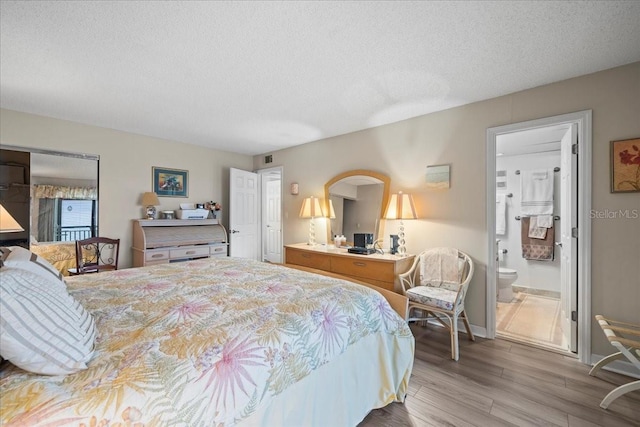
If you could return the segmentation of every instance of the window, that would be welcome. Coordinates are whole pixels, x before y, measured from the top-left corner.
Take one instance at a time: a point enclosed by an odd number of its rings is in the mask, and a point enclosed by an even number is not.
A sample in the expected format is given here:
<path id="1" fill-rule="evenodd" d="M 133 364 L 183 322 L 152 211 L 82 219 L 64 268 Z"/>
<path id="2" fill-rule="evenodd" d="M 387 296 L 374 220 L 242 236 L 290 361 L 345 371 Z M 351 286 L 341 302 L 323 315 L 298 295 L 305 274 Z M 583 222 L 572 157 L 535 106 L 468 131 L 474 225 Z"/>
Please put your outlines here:
<path id="1" fill-rule="evenodd" d="M 56 241 L 73 241 L 95 236 L 97 205 L 95 200 L 75 200 L 59 199 L 59 214 L 57 217 L 57 226 Z"/>

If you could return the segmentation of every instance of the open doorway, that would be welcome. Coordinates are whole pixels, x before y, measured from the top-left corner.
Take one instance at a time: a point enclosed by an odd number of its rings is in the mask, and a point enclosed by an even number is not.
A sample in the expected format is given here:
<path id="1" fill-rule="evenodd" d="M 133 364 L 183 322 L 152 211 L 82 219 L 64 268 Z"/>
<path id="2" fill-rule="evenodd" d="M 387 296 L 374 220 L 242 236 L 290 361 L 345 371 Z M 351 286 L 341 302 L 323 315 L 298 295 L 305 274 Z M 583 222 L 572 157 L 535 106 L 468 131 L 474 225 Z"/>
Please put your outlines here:
<path id="1" fill-rule="evenodd" d="M 489 240 L 489 260 L 487 272 L 487 336 L 491 338 L 497 336 L 552 350 L 575 354 L 584 362 L 589 359 L 590 327 L 590 279 L 589 274 L 590 246 L 590 174 L 591 112 L 587 111 L 488 129 L 487 138 L 487 216 Z M 545 189 L 542 195 L 537 193 L 541 184 Z M 532 198 L 532 184 L 536 189 Z"/>
<path id="2" fill-rule="evenodd" d="M 283 255 L 282 250 L 283 246 L 282 225 L 282 167 L 275 167 L 257 171 L 260 177 L 261 187 L 261 255 L 263 261 L 274 263 L 283 263 Z"/>

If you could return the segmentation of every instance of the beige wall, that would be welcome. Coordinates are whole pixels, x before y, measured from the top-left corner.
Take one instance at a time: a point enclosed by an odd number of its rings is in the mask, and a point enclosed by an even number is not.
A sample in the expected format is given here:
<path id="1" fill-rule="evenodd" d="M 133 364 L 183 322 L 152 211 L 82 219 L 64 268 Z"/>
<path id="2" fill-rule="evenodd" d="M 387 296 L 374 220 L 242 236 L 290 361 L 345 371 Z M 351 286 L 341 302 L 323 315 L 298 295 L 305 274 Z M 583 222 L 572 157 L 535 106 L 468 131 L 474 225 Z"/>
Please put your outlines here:
<path id="1" fill-rule="evenodd" d="M 297 218 L 302 198 L 311 195 L 324 198 L 323 185 L 331 177 L 350 169 L 370 169 L 390 175 L 392 191 L 402 190 L 413 193 L 421 219 L 405 222 L 409 253 L 441 245 L 456 246 L 472 255 L 478 267 L 468 295 L 468 312 L 473 324 L 484 326 L 487 247 L 485 208 L 485 170 L 486 130 L 490 127 L 589 109 L 593 109 L 593 209 L 599 212 L 640 209 L 640 194 L 610 194 L 609 189 L 609 141 L 640 136 L 640 62 L 634 64 L 388 125 L 336 137 L 273 153 L 273 163 L 264 166 L 262 156 L 249 157 L 195 146 L 6 110 L 0 110 L 0 144 L 100 155 L 100 234 L 119 237 L 123 240 L 122 267 L 130 265 L 131 220 L 143 215 L 137 200 L 141 193 L 151 188 L 151 166 L 159 166 L 190 170 L 189 198 L 161 198 L 159 209 L 176 209 L 180 202 L 224 201 L 224 211 L 228 213 L 228 168 L 233 167 L 249 170 L 282 165 L 284 169 L 283 188 L 288 189 L 291 182 L 300 183 L 300 194 L 294 197 L 284 190 L 284 243 L 304 242 L 307 238 L 308 221 Z M 593 223 L 592 312 L 640 324 L 640 219 L 595 219 Z M 451 189 L 444 191 L 428 190 L 425 185 L 426 165 L 452 164 Z M 593 353 L 608 354 L 611 350 L 597 326 L 593 325 Z M 388 223 L 385 228 L 385 244 L 389 234 L 397 232 L 397 224 Z"/>
<path id="2" fill-rule="evenodd" d="M 152 189 L 152 166 L 189 170 L 189 198 L 175 198 L 159 197 L 161 203 L 157 210 L 177 210 L 180 203 L 189 202 L 222 201 L 224 212 L 228 212 L 229 167 L 234 167 L 248 170 L 252 169 L 252 157 L 209 149 L 202 147 L 138 135 L 2 109 L 0 113 L 0 144 L 15 146 L 100 155 L 99 186 L 99 230 L 102 235 L 121 239 L 120 264 L 122 268 L 131 266 L 132 219 L 141 218 L 144 213 L 138 203 L 142 193 Z M 228 217 L 223 214 L 223 222 Z"/>
<path id="3" fill-rule="evenodd" d="M 593 110 L 593 190 L 592 207 L 595 211 L 640 210 L 640 194 L 610 194 L 609 189 L 609 141 L 640 137 L 640 62 L 629 65 L 536 88 L 497 98 L 427 115 L 393 124 L 335 137 L 272 153 L 274 166 L 282 165 L 284 169 L 284 189 L 292 182 L 299 182 L 300 195 L 293 196 L 284 191 L 284 244 L 306 241 L 308 221 L 296 218 L 302 198 L 312 195 L 323 198 L 323 184 L 333 176 L 350 169 L 370 169 L 390 175 L 392 191 L 402 191 L 413 193 L 421 219 L 405 222 L 408 252 L 414 253 L 441 245 L 455 246 L 470 254 L 478 266 L 467 299 L 467 310 L 473 324 L 485 326 L 485 297 L 487 256 L 486 203 L 486 128 L 589 109 Z M 640 219 L 592 219 L 592 314 L 603 314 L 629 322 L 640 323 Z M 425 183 L 426 165 L 451 164 L 451 189 L 443 191 L 427 190 Z M 613 351 L 594 322 L 592 326 L 592 351 L 596 354 L 607 354 Z M 254 168 L 264 168 L 263 156 L 255 156 Z M 385 244 L 396 226 L 388 223 L 385 232 Z"/>

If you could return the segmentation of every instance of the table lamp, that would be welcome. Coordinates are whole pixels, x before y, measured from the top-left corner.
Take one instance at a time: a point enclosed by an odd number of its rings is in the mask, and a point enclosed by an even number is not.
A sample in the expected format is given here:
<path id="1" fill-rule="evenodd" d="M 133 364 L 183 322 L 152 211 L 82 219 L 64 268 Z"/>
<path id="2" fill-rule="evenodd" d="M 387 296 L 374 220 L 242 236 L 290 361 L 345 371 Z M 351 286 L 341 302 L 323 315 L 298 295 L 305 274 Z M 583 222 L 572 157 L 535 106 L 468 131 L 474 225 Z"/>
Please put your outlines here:
<path id="1" fill-rule="evenodd" d="M 25 231 L 20 225 L 6 209 L 0 203 L 0 233 L 20 232 Z"/>
<path id="2" fill-rule="evenodd" d="M 398 256 L 406 256 L 405 239 L 404 227 L 403 220 L 408 219 L 416 219 L 417 217 L 413 200 L 411 195 L 400 192 L 396 194 L 391 194 L 389 202 L 385 215 L 385 219 L 389 219 L 400 220 L 400 226 L 398 236 Z"/>
<path id="3" fill-rule="evenodd" d="M 320 205 L 319 199 L 312 196 L 304 199 L 300 212 L 299 217 L 302 218 L 306 218 L 310 219 L 309 232 L 309 236 L 308 245 L 312 245 L 312 246 L 316 244 L 315 237 L 315 227 L 314 218 L 324 216 Z"/>
<path id="4" fill-rule="evenodd" d="M 145 192 L 142 196 L 141 201 L 141 205 L 145 206 L 146 219 L 150 219 L 150 220 L 154 219 L 156 214 L 156 210 L 155 206 L 160 205 L 159 200 L 155 192 Z"/>

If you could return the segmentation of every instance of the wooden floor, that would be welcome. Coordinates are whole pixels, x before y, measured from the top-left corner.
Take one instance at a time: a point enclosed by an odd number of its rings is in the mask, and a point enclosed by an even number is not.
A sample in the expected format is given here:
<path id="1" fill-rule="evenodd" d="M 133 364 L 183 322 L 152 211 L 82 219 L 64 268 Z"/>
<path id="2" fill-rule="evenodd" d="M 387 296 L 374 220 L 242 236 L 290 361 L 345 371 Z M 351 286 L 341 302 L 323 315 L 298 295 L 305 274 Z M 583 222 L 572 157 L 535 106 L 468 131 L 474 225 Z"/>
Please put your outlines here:
<path id="1" fill-rule="evenodd" d="M 633 392 L 617 399 L 605 410 L 598 406 L 605 395 L 619 385 L 629 382 L 632 378 L 605 371 L 592 378 L 588 374 L 590 367 L 571 357 L 503 340 L 487 340 L 479 338 L 474 342 L 467 341 L 465 334 L 460 335 L 460 360 L 456 362 L 450 359 L 449 335 L 445 329 L 433 326 L 423 327 L 413 324 L 412 329 L 416 338 L 416 355 L 408 395 L 405 404 L 395 403 L 373 411 L 360 423 L 358 427 L 399 426 L 590 426 L 640 426 L 640 392 Z"/>

